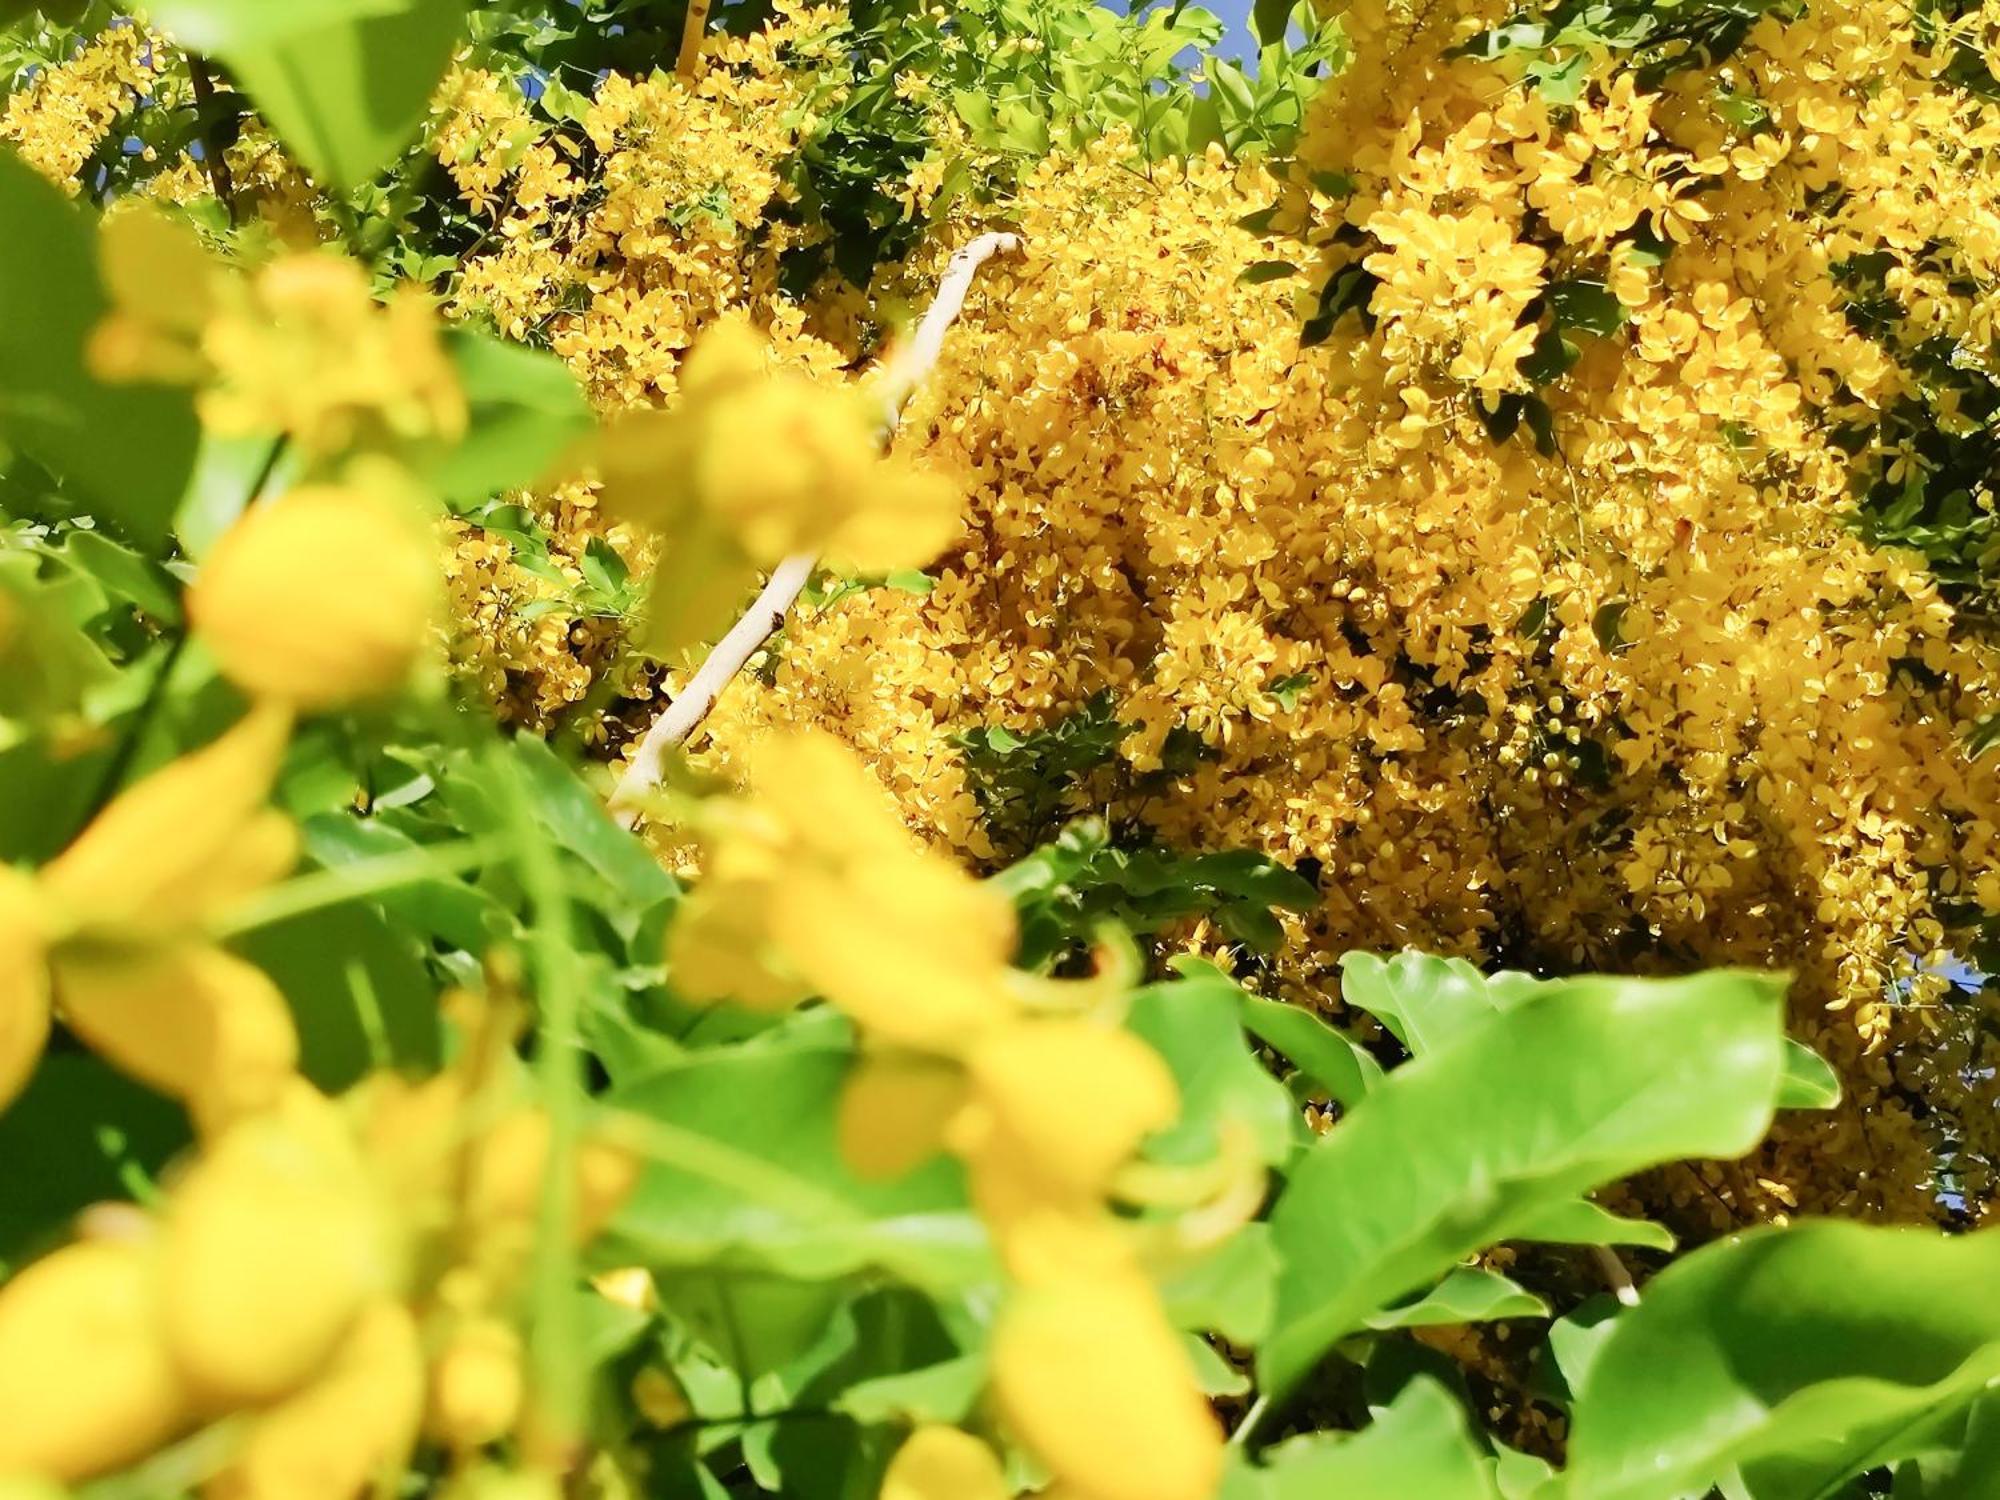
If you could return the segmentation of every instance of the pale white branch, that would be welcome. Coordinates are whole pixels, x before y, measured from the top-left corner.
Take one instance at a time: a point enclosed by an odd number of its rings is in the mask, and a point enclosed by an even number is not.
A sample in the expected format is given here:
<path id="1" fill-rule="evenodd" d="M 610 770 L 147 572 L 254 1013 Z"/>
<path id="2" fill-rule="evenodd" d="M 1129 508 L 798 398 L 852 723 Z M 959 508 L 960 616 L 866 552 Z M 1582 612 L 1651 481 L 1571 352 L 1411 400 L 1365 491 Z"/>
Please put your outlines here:
<path id="1" fill-rule="evenodd" d="M 629 830 L 641 820 L 646 799 L 660 783 L 669 751 L 687 741 L 743 666 L 779 628 L 816 567 L 817 556 L 803 552 L 782 559 L 750 607 L 713 648 L 694 675 L 650 727 L 611 795 L 609 806 L 614 819 Z M 893 435 L 908 399 L 936 367 L 949 329 L 959 316 L 977 270 L 991 257 L 1018 252 L 1021 240 L 1013 233 L 992 232 L 979 235 L 952 255 L 931 302 L 910 340 L 892 355 L 881 380 L 885 445 Z"/>

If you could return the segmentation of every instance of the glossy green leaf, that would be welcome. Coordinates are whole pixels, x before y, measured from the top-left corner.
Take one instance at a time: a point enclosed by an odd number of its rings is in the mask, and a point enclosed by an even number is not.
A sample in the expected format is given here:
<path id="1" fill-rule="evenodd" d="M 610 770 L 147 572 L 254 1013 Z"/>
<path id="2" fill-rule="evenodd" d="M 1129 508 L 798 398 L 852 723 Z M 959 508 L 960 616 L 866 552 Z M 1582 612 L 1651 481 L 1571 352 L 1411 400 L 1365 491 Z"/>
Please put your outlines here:
<path id="1" fill-rule="evenodd" d="M 1420 1056 L 1454 1043 L 1491 1018 L 1500 1007 L 1484 975 L 1467 961 L 1406 950 L 1387 959 L 1365 952 L 1349 953 L 1342 958 L 1341 996 L 1345 1003 L 1373 1014 L 1413 1055 Z"/>
<path id="2" fill-rule="evenodd" d="M 202 38 L 201 47 L 224 62 L 289 149 L 319 183 L 335 191 L 347 192 L 370 180 L 410 142 L 464 27 L 464 0 L 309 0 L 276 4 L 264 0 L 174 0 L 156 10 L 162 25 Z"/>
<path id="3" fill-rule="evenodd" d="M 1302 1007 L 1243 993 L 1240 1001 L 1242 1025 L 1257 1039 L 1289 1060 L 1311 1083 L 1344 1108 L 1352 1108 L 1384 1077 L 1381 1067 L 1369 1053 L 1325 1021 Z"/>
<path id="4" fill-rule="evenodd" d="M 82 211 L 5 147 L 0 147 L 0 372 L 0 438 L 32 457 L 64 482 L 55 503 L 67 512 L 95 515 L 148 552 L 160 549 L 194 464 L 198 433 L 189 391 L 180 388 L 99 382 L 86 368 L 86 343 L 109 307 L 97 267 L 96 232 Z"/>
<path id="5" fill-rule="evenodd" d="M 1456 1268 L 1442 1280 L 1416 1300 L 1376 1313 L 1367 1320 L 1367 1327 L 1380 1329 L 1449 1325 L 1508 1318 L 1543 1316 L 1549 1312 L 1546 1303 L 1504 1275 L 1482 1268 Z"/>
<path id="6" fill-rule="evenodd" d="M 1243 1226 L 1222 1243 L 1182 1263 L 1165 1268 L 1158 1273 L 1158 1291 L 1169 1319 L 1182 1330 L 1215 1332 L 1242 1349 L 1256 1346 L 1270 1328 L 1280 1264 L 1266 1223 L 1256 1222 Z"/>
<path id="7" fill-rule="evenodd" d="M 959 1164 L 943 1156 L 892 1182 L 863 1181 L 849 1171 L 839 1153 L 836 1124 L 839 1098 L 852 1057 L 844 1046 L 778 1044 L 704 1051 L 610 1094 L 608 1105 L 627 1114 L 652 1162 L 613 1228 L 618 1247 L 604 1253 L 653 1266 L 706 1266 L 717 1269 L 754 1268 L 804 1280 L 840 1277 L 871 1267 L 890 1270 L 922 1285 L 949 1287 L 979 1282 L 994 1273 L 985 1233 L 968 1210 Z"/>
<path id="8" fill-rule="evenodd" d="M 1148 1155 L 1157 1160 L 1192 1161 L 1210 1158 L 1222 1145 L 1221 1131 L 1230 1123 L 1250 1133 L 1264 1162 L 1275 1166 L 1290 1156 L 1300 1124 L 1289 1094 L 1251 1053 L 1238 1020 L 1239 987 L 1216 970 L 1145 987 L 1134 994 L 1125 1024 L 1159 1053 L 1173 1072 L 1180 1096 L 1180 1118 L 1172 1128 L 1156 1134 L 1148 1144 Z"/>
<path id="9" fill-rule="evenodd" d="M 438 492 L 447 502 L 477 502 L 505 490 L 533 486 L 595 424 L 591 408 L 566 364 L 552 354 L 458 328 L 445 335 L 468 405 L 468 429 L 464 440 L 443 453 L 425 472 Z"/>
<path id="10" fill-rule="evenodd" d="M 1275 1334 L 1259 1354 L 1265 1390 L 1282 1395 L 1307 1373 L 1323 1352 L 1394 1300 L 1433 1279 L 1484 1245 L 1514 1236 L 1552 1206 L 1647 1166 L 1687 1157 L 1736 1157 L 1750 1149 L 1769 1127 L 1780 1074 L 1782 981 L 1745 971 L 1720 971 L 1677 980 L 1578 979 L 1537 986 L 1526 1000 L 1480 1027 L 1477 1046 L 1450 1046 L 1397 1069 L 1299 1163 L 1271 1215 L 1284 1265 Z"/>
<path id="11" fill-rule="evenodd" d="M 1674 1249 L 1677 1237 L 1666 1227 L 1650 1221 L 1619 1216 L 1586 1199 L 1576 1198 L 1541 1209 L 1518 1229 L 1514 1237 L 1521 1240 L 1580 1245 L 1627 1245 L 1663 1250 Z"/>
<path id="12" fill-rule="evenodd" d="M 1780 1108 L 1829 1109 L 1838 1105 L 1842 1096 L 1842 1088 L 1838 1076 L 1826 1061 L 1803 1043 L 1788 1038 L 1785 1045 L 1784 1070 L 1778 1102 Z"/>
<path id="13" fill-rule="evenodd" d="M 1740 1470 L 1744 1490 L 1756 1500 L 1814 1500 L 1834 1493 L 1841 1479 L 1928 1449 L 1939 1428 L 1964 1411 L 2000 1374 L 2000 1232 L 1955 1235 L 1824 1220 L 1785 1230 L 1757 1231 L 1701 1249 L 1668 1268 L 1648 1285 L 1638 1306 L 1620 1315 L 1580 1381 L 1572 1419 L 1570 1494 L 1577 1500 L 1671 1500 Z"/>
<path id="14" fill-rule="evenodd" d="M 1236 1452 L 1220 1493 L 1223 1500 L 1408 1500 L 1499 1500 L 1489 1465 L 1472 1436 L 1462 1405 L 1439 1382 L 1421 1377 L 1410 1381 L 1369 1426 L 1354 1434 L 1314 1433 L 1289 1440 L 1265 1452 L 1262 1464 L 1252 1464 Z"/>

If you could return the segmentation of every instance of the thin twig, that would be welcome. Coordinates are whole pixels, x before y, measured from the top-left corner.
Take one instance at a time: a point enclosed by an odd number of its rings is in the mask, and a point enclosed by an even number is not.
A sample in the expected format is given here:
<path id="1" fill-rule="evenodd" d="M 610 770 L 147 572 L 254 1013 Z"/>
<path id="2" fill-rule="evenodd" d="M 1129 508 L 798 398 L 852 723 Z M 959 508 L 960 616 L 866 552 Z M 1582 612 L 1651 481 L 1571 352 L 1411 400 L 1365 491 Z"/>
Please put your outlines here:
<path id="1" fill-rule="evenodd" d="M 627 830 L 638 826 L 646 797 L 659 785 L 669 751 L 686 742 L 742 667 L 783 624 L 789 609 L 809 580 L 818 560 L 814 553 L 797 553 L 782 559 L 753 603 L 716 645 L 689 682 L 649 728 L 608 802 L 612 817 Z M 906 402 L 939 361 L 947 333 L 960 314 L 978 268 L 995 255 L 1016 253 L 1021 245 L 1017 234 L 990 231 L 975 238 L 952 255 L 931 303 L 910 342 L 893 354 L 881 382 L 885 435 L 892 438 Z"/>
<path id="2" fill-rule="evenodd" d="M 1640 1299 L 1638 1290 L 1621 1257 L 1612 1248 L 1602 1245 L 1588 1246 L 1592 1257 L 1615 1299 L 1623 1306 L 1636 1306 Z"/>
<path id="3" fill-rule="evenodd" d="M 677 62 L 677 73 L 684 80 L 692 83 L 699 71 L 701 46 L 711 9 L 711 0 L 689 0 Z"/>
<path id="4" fill-rule="evenodd" d="M 239 221 L 232 177 L 224 151 L 217 145 L 221 134 L 212 119 L 201 137 L 204 166 L 215 194 L 224 207 L 229 223 L 233 226 Z M 190 52 L 185 54 L 193 95 L 198 110 L 215 97 L 213 77 L 206 61 L 198 55 Z"/>

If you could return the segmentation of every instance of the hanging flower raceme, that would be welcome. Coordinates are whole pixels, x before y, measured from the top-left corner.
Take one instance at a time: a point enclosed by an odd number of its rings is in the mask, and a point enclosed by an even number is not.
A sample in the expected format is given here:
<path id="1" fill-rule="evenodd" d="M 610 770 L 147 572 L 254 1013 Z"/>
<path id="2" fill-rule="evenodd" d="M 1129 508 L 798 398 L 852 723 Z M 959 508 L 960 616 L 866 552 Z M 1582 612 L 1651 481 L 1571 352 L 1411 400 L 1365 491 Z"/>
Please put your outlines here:
<path id="1" fill-rule="evenodd" d="M 595 457 L 610 512 L 651 529 L 668 543 L 651 594 L 651 631 L 657 646 L 680 646 L 705 637 L 727 621 L 757 571 L 795 553 L 823 554 L 836 563 L 868 571 L 920 566 L 936 555 L 959 527 L 959 501 L 943 480 L 881 453 L 883 419 L 876 403 L 858 389 L 817 382 L 793 370 L 773 370 L 763 338 L 739 320 L 727 319 L 709 329 L 681 367 L 679 405 L 625 415 L 601 435 Z"/>
<path id="2" fill-rule="evenodd" d="M 751 797 L 705 808 L 707 869 L 682 906 L 668 940 L 670 973 L 680 992 L 700 1001 L 733 997 L 771 1009 L 821 994 L 858 1024 L 864 1049 L 843 1097 L 839 1125 L 843 1151 L 859 1173 L 892 1176 L 947 1148 L 967 1163 L 973 1199 L 1014 1285 L 994 1337 L 993 1394 L 1001 1419 L 1075 1493 L 1093 1500 L 1202 1500 L 1220 1476 L 1221 1435 L 1127 1230 L 1108 1205 L 1147 1134 L 1175 1121 L 1179 1092 L 1161 1056 L 1121 1025 L 1129 979 L 1109 959 L 1096 979 L 1056 982 L 1012 969 L 1016 922 L 1005 894 L 913 842 L 880 789 L 836 741 L 811 734 L 759 746 Z M 924 1428 L 898 1453 L 884 1495 L 988 1494 L 983 1444 Z"/>
<path id="3" fill-rule="evenodd" d="M 0 870 L 0 1107 L 11 1100 L 32 1073 L 53 1012 L 113 1065 L 185 1104 L 198 1128 L 207 1133 L 274 1102 L 294 1072 L 298 1044 L 287 1003 L 261 970 L 211 944 L 206 925 L 250 892 L 286 874 L 297 856 L 291 822 L 265 804 L 291 725 L 287 711 L 258 707 L 220 739 L 141 780 L 109 804 L 61 855 L 34 876 Z"/>

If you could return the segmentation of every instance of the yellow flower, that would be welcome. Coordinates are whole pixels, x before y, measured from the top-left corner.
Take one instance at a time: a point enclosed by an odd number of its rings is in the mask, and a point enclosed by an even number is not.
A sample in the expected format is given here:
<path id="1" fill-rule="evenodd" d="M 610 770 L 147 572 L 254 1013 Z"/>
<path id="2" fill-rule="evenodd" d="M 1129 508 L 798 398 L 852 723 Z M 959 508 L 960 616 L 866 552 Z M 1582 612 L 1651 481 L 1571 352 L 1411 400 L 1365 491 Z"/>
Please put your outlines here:
<path id="1" fill-rule="evenodd" d="M 58 920 L 71 928 L 125 939 L 179 934 L 213 917 L 246 894 L 286 873 L 297 855 L 291 822 L 264 806 L 291 730 L 289 713 L 263 705 L 207 747 L 181 757 L 130 787 L 101 812 L 66 850 L 39 873 L 38 882 Z"/>
<path id="2" fill-rule="evenodd" d="M 33 1475 L 71 1482 L 116 1469 L 141 1458 L 191 1424 L 194 1418 L 159 1325 L 154 1247 L 143 1243 L 85 1241 L 64 1247 L 27 1266 L 0 1290 L 0 1413 L 0 1475 Z"/>
<path id="3" fill-rule="evenodd" d="M 953 1133 L 954 1148 L 976 1164 L 991 1163 L 1044 1185 L 1038 1196 L 1058 1200 L 1096 1200 L 1147 1133 L 1173 1122 L 1178 1105 L 1176 1084 L 1160 1055 L 1131 1033 L 1081 1019 L 1024 1020 L 976 1044 L 966 1059 L 977 1106 Z"/>
<path id="4" fill-rule="evenodd" d="M 1196 1382 L 1191 1362 L 1148 1284 L 1135 1275 L 1105 1275 L 1025 1288 L 1011 1296 L 996 1325 L 992 1347 L 994 1396 L 1004 1421 L 1056 1476 L 1089 1500 L 1209 1500 L 1220 1477 L 1224 1449 L 1221 1431 Z"/>
<path id="5" fill-rule="evenodd" d="M 521 1338 L 511 1325 L 491 1317 L 477 1317 L 454 1329 L 441 1352 L 433 1359 L 426 1435 L 455 1451 L 475 1448 L 498 1441 L 512 1431 L 520 1416 L 523 1394 Z"/>
<path id="6" fill-rule="evenodd" d="M 360 486 L 311 485 L 251 509 L 220 541 L 187 595 L 189 617 L 229 678 L 250 694 L 311 712 L 384 696 L 401 686 L 428 641 L 441 592 L 441 565 L 430 536 L 396 496 Z"/>
<path id="7" fill-rule="evenodd" d="M 693 1000 L 823 994 L 881 1042 L 949 1055 L 1013 1014 L 1007 965 L 1014 943 L 1014 915 L 1005 895 L 970 878 L 951 861 L 915 845 L 880 789 L 837 741 L 817 734 L 770 742 L 760 752 L 751 800 L 719 823 L 710 849 L 717 880 L 697 885 L 670 932 L 669 955 L 675 985 Z"/>
<path id="8" fill-rule="evenodd" d="M 285 873 L 296 856 L 296 837 L 290 821 L 263 805 L 290 730 L 288 713 L 263 707 L 214 742 L 141 780 L 113 801 L 66 850 L 34 877 L 0 869 L 0 1107 L 11 1100 L 30 1076 L 47 1035 L 51 1003 L 76 1034 L 114 1065 L 186 1104 L 198 1129 L 207 1133 L 275 1101 L 296 1067 L 297 1039 L 289 1008 L 262 971 L 205 944 L 200 927 L 242 896 Z"/>
<path id="9" fill-rule="evenodd" d="M 601 436 L 597 457 L 606 503 L 613 513 L 662 533 L 668 546 L 655 580 L 653 626 L 659 638 L 677 645 L 716 626 L 753 572 L 795 552 L 823 553 L 853 567 L 878 570 L 922 565 L 946 544 L 958 526 L 958 504 L 945 482 L 880 455 L 882 418 L 864 391 L 819 383 L 794 371 L 770 371 L 763 340 L 741 321 L 725 319 L 708 331 L 682 366 L 678 407 L 627 414 Z"/>
<path id="10" fill-rule="evenodd" d="M 0 1110 L 4 1110 L 25 1086 L 40 1057 L 50 1026 L 50 1000 L 45 948 L 46 934 L 38 893 L 32 879 L 8 866 L 0 866 Z"/>
<path id="11" fill-rule="evenodd" d="M 911 1052 L 863 1053 L 844 1085 L 838 1113 L 838 1137 L 844 1161 L 859 1175 L 880 1180 L 901 1175 L 943 1149 L 948 1125 L 965 1103 L 968 1091 L 964 1070 L 951 1062 Z"/>
<path id="12" fill-rule="evenodd" d="M 319 1369 L 351 1330 L 362 1306 L 396 1286 L 401 1272 L 386 1210 L 338 1107 L 301 1082 L 274 1111 L 240 1121 L 211 1143 L 176 1188 L 165 1212 L 161 1242 L 163 1305 L 169 1346 L 188 1383 L 208 1402 L 224 1407 L 271 1400 L 292 1392 Z"/>
<path id="13" fill-rule="evenodd" d="M 249 1420 L 242 1444 L 227 1467 L 203 1489 L 210 1500 L 350 1500 L 393 1482 L 402 1472 L 417 1435 L 423 1401 L 423 1366 L 418 1334 L 412 1315 L 400 1302 L 381 1299 L 362 1311 L 323 1366 L 316 1362 L 312 1382 Z"/>
<path id="14" fill-rule="evenodd" d="M 989 1446 L 955 1427 L 929 1424 L 917 1428 L 898 1448 L 884 1476 L 878 1500 L 1005 1500 L 1010 1493 L 998 1458 Z"/>
<path id="15" fill-rule="evenodd" d="M 161 947 L 83 947 L 63 957 L 58 970 L 59 999 L 65 1021 L 79 1038 L 128 1075 L 186 1104 L 199 1132 L 207 1134 L 276 1103 L 295 1074 L 299 1044 L 291 1013 L 281 993 L 260 968 L 215 947 L 190 943 Z"/>

